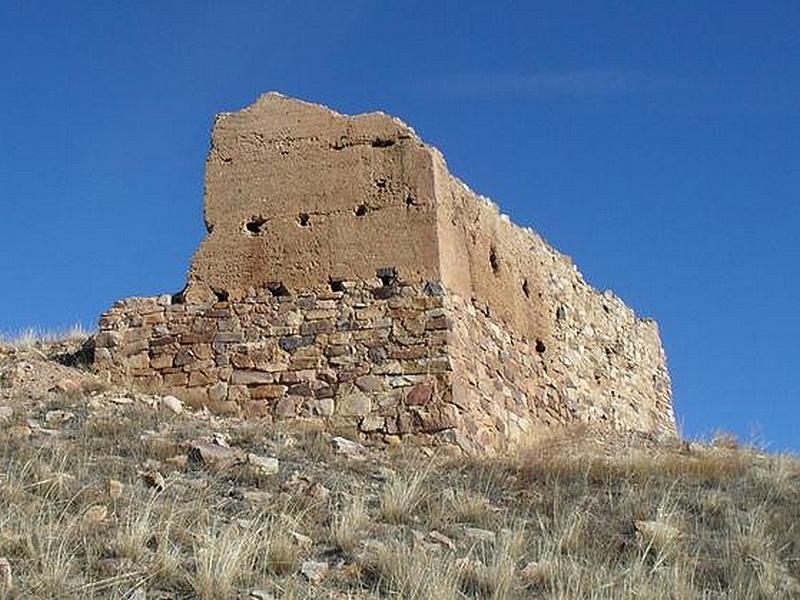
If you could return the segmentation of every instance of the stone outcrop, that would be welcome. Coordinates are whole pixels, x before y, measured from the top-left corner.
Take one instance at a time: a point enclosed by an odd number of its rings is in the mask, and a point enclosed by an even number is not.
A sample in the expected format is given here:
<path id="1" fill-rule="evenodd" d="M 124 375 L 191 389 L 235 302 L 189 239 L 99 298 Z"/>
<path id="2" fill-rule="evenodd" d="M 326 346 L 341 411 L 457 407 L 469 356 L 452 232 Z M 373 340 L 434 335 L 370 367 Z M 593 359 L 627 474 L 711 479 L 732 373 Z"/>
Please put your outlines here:
<path id="1" fill-rule="evenodd" d="M 363 438 L 393 443 L 407 437 L 425 443 L 453 443 L 470 452 L 501 451 L 541 428 L 579 422 L 608 429 L 674 434 L 675 428 L 668 371 L 655 322 L 638 318 L 614 294 L 592 290 L 569 259 L 553 249 L 531 230 L 515 226 L 490 202 L 450 175 L 439 151 L 427 145 L 405 124 L 380 112 L 352 117 L 277 94 L 268 94 L 240 112 L 218 116 L 207 162 L 205 217 L 208 234 L 194 258 L 185 290 L 177 295 L 123 300 L 101 317 L 94 365 L 114 378 L 166 389 L 185 401 L 218 410 L 281 418 L 303 418 L 357 430 Z"/>

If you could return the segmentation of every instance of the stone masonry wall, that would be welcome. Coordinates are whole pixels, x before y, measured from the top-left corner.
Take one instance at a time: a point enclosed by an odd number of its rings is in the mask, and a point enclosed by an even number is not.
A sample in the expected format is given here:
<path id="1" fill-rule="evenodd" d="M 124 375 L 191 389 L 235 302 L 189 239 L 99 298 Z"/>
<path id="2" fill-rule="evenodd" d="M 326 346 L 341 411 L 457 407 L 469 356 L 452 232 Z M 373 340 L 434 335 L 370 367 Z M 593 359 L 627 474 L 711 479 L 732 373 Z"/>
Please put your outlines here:
<path id="1" fill-rule="evenodd" d="M 565 298 L 557 330 L 558 347 L 544 348 L 537 342 L 529 342 L 486 314 L 485 310 L 432 282 L 422 285 L 387 285 L 377 279 L 359 284 L 344 282 L 342 291 L 312 291 L 274 296 L 268 290 L 236 303 L 218 302 L 211 305 L 174 304 L 171 296 L 129 299 L 117 304 L 102 317 L 96 341 L 96 365 L 117 380 L 168 391 L 195 405 L 205 405 L 215 411 L 281 419 L 310 419 L 328 428 L 346 428 L 371 441 L 395 443 L 405 438 L 424 444 L 453 443 L 470 453 L 488 453 L 505 450 L 546 427 L 583 423 L 608 429 L 674 433 L 674 423 L 669 400 L 669 380 L 661 356 L 652 354 L 646 335 L 658 335 L 652 322 L 638 320 L 614 295 L 604 294 L 605 318 L 587 310 L 580 293 Z M 658 395 L 649 393 L 655 381 L 660 386 Z"/>
<path id="2" fill-rule="evenodd" d="M 360 284 L 344 282 L 342 291 L 311 291 L 275 296 L 267 290 L 235 303 L 222 302 L 202 305 L 173 303 L 170 296 L 128 299 L 117 304 L 102 317 L 95 341 L 95 366 L 118 380 L 169 391 L 194 405 L 206 405 L 217 412 L 240 412 L 261 417 L 318 419 L 331 427 L 358 428 L 365 436 L 392 443 L 404 434 L 431 434 L 454 427 L 458 417 L 452 404 L 445 403 L 452 370 L 446 345 L 452 322 L 446 315 L 441 289 L 437 284 L 404 286 L 374 280 Z"/>

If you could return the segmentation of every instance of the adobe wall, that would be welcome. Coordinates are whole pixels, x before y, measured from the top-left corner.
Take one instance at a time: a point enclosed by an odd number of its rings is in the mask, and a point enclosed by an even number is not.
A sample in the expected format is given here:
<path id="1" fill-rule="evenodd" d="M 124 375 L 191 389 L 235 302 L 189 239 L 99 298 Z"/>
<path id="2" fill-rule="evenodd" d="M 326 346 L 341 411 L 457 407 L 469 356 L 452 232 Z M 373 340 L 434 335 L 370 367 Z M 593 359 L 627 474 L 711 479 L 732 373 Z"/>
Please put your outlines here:
<path id="1" fill-rule="evenodd" d="M 211 299 L 210 289 L 235 300 L 264 285 L 280 283 L 295 290 L 328 284 L 329 279 L 369 279 L 382 267 L 393 266 L 403 280 L 419 282 L 438 278 L 438 255 L 430 151 L 406 124 L 379 112 L 350 118 L 320 106 L 274 94 L 263 95 L 255 104 L 239 112 L 220 114 L 214 125 L 206 169 L 205 218 L 209 233 L 194 258 L 189 277 L 189 299 L 204 301 Z"/>

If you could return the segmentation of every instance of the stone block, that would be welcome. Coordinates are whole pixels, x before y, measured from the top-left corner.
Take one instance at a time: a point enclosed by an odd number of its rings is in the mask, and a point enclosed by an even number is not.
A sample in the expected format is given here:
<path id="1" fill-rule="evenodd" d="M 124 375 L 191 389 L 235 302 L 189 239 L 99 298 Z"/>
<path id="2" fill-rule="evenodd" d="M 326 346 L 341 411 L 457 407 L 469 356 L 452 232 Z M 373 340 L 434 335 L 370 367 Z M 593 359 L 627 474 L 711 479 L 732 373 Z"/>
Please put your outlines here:
<path id="1" fill-rule="evenodd" d="M 366 394 L 356 389 L 350 393 L 337 398 L 336 401 L 336 414 L 343 416 L 364 416 L 370 413 L 372 406 L 370 397 Z"/>
<path id="2" fill-rule="evenodd" d="M 235 385 L 246 385 L 269 384 L 274 381 L 274 376 L 270 373 L 260 371 L 248 370 L 234 370 L 231 376 L 231 383 Z"/>
<path id="3" fill-rule="evenodd" d="M 254 399 L 272 399 L 279 398 L 285 395 L 289 389 L 287 386 L 278 384 L 270 384 L 266 385 L 260 385 L 249 388 L 250 397 Z"/>

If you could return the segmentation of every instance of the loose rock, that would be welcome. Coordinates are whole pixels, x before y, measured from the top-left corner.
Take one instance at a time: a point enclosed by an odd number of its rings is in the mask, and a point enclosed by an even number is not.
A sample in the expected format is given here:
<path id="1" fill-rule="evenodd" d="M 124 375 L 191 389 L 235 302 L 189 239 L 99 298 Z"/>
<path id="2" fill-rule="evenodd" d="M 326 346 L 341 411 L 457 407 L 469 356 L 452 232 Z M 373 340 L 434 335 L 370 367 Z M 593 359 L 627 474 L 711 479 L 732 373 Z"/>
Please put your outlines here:
<path id="1" fill-rule="evenodd" d="M 181 414 L 183 411 L 183 404 L 181 400 L 174 396 L 169 395 L 162 398 L 161 402 L 164 407 L 169 410 L 175 414 Z"/>
<path id="2" fill-rule="evenodd" d="M 13 582 L 11 565 L 8 559 L 0 556 L 0 590 L 9 590 L 13 587 Z"/>
<path id="3" fill-rule="evenodd" d="M 306 561 L 301 564 L 301 572 L 310 583 L 317 583 L 323 579 L 329 570 L 329 566 L 326 562 Z"/>
<path id="4" fill-rule="evenodd" d="M 349 458 L 361 460 L 365 458 L 366 448 L 360 443 L 341 437 L 335 437 L 331 439 L 331 444 L 334 452 L 337 454 L 343 455 Z"/>
<path id="5" fill-rule="evenodd" d="M 269 476 L 277 474 L 279 471 L 279 459 L 272 457 L 264 457 L 251 453 L 250 452 L 247 456 L 248 463 L 252 465 L 263 475 Z"/>

